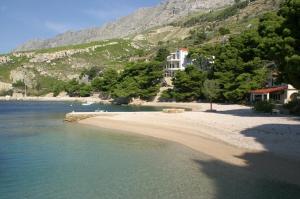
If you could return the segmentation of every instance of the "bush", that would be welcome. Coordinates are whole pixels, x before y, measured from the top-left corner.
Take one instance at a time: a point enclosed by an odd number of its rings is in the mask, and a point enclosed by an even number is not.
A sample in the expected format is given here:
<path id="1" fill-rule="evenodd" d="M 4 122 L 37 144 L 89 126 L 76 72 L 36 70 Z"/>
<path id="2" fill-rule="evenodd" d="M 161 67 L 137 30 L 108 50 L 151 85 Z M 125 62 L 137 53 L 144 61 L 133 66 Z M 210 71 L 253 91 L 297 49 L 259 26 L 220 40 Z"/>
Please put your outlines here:
<path id="1" fill-rule="evenodd" d="M 23 81 L 19 80 L 12 84 L 13 87 L 19 89 L 24 89 L 25 87 L 25 83 Z"/>
<path id="2" fill-rule="evenodd" d="M 86 85 L 82 84 L 81 83 L 79 93 L 80 97 L 90 97 L 92 90 L 91 86 L 90 85 Z"/>
<path id="3" fill-rule="evenodd" d="M 222 27 L 220 28 L 219 29 L 219 33 L 222 35 L 230 34 L 230 30 L 227 28 Z"/>
<path id="4" fill-rule="evenodd" d="M 300 100 L 296 100 L 289 102 L 290 103 L 284 105 L 284 109 L 285 108 L 289 110 L 291 114 L 298 115 L 300 116 Z"/>
<path id="5" fill-rule="evenodd" d="M 276 106 L 272 103 L 268 101 L 263 101 L 255 103 L 254 108 L 255 111 L 257 112 L 268 113 L 272 113 L 272 111 L 275 107 Z"/>
<path id="6" fill-rule="evenodd" d="M 172 89 L 168 89 L 168 90 L 163 91 L 159 99 L 159 101 L 164 102 L 168 102 L 173 101 L 175 100 L 173 91 Z"/>
<path id="7" fill-rule="evenodd" d="M 0 96 L 12 96 L 13 95 L 13 91 L 11 88 L 10 90 L 4 91 L 5 90 L 1 91 L 0 92 Z"/>

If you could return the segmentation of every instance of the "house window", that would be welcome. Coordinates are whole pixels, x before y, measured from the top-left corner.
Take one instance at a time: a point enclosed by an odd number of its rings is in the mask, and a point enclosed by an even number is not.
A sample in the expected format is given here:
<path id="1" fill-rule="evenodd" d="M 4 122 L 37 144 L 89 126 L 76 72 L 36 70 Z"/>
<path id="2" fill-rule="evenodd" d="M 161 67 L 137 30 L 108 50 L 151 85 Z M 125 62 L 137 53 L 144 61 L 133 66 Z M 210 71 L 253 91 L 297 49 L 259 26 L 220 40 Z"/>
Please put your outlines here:
<path id="1" fill-rule="evenodd" d="M 275 101 L 280 101 L 281 99 L 281 94 L 279 93 L 272 93 L 270 96 L 271 99 Z"/>

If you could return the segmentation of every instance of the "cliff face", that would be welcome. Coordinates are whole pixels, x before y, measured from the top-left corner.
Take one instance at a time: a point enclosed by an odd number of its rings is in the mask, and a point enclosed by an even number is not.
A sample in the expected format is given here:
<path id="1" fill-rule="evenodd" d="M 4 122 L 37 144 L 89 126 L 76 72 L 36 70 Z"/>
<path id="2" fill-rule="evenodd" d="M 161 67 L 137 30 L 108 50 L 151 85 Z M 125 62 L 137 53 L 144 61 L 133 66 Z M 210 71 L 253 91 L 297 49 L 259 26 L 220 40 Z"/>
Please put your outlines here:
<path id="1" fill-rule="evenodd" d="M 16 51 L 24 51 L 47 48 L 50 48 L 68 45 L 85 43 L 99 40 L 117 38 L 122 38 L 130 35 L 137 34 L 154 27 L 164 25 L 174 21 L 195 11 L 208 11 L 212 9 L 219 8 L 233 3 L 235 0 L 166 0 L 156 6 L 148 8 L 141 8 L 132 14 L 98 28 L 94 28 L 73 32 L 67 32 L 50 39 L 44 40 L 35 40 L 27 42 L 16 49 Z"/>

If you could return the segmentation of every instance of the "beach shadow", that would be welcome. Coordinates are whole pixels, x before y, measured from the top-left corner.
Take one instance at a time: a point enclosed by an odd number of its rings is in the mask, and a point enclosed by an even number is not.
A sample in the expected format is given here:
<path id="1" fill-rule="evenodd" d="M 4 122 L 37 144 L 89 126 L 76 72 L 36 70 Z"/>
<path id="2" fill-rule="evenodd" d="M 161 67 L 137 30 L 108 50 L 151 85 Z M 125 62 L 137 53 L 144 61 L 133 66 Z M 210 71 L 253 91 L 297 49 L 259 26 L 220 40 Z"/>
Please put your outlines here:
<path id="1" fill-rule="evenodd" d="M 292 157 L 281 156 L 280 149 L 274 143 L 282 141 L 282 143 L 294 138 L 299 141 L 292 142 L 296 146 L 287 146 L 296 153 L 300 152 L 300 147 L 299 143 L 300 137 L 300 125 L 272 124 L 258 126 L 250 129 L 247 129 L 242 132 L 245 136 L 254 138 L 265 147 L 266 151 L 262 152 L 248 152 L 238 157 L 246 162 L 246 166 L 239 166 L 231 164 L 218 160 L 211 160 L 207 161 L 196 159 L 192 160 L 198 165 L 200 172 L 204 173 L 208 178 L 212 180 L 215 190 L 215 194 L 212 198 L 221 199 L 233 198 L 250 199 L 265 199 L 269 198 L 276 199 L 300 199 L 300 161 Z M 265 139 L 266 135 L 271 135 L 275 138 L 272 143 L 269 139 Z M 283 130 L 287 132 L 290 136 L 283 134 Z"/>

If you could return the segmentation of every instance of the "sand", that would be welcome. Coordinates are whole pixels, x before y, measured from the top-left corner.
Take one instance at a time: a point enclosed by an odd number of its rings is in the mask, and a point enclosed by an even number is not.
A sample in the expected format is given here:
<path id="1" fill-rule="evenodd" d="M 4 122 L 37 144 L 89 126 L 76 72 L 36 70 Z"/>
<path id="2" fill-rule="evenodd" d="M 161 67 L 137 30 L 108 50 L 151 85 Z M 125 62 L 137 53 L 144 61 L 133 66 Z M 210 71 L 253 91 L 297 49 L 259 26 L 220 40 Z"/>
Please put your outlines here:
<path id="1" fill-rule="evenodd" d="M 80 121 L 81 124 L 91 125 L 103 128 L 113 129 L 127 133 L 134 133 L 172 141 L 186 146 L 223 162 L 233 165 L 250 168 L 265 173 L 269 173 L 292 183 L 300 184 L 300 172 L 295 172 L 300 170 L 300 118 L 280 115 L 255 114 L 249 107 L 237 105 L 214 105 L 214 109 L 218 110 L 216 113 L 206 111 L 209 109 L 209 104 L 198 103 L 186 104 L 160 103 L 158 106 L 179 107 L 191 108 L 195 111 L 190 112 L 171 114 L 159 112 L 142 112 L 104 113 L 99 116 L 94 117 Z M 155 104 L 145 104 L 148 105 L 155 106 Z M 274 167 L 269 167 L 272 165 L 277 165 Z"/>

